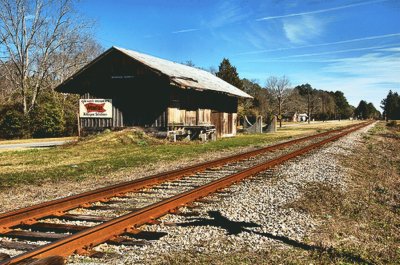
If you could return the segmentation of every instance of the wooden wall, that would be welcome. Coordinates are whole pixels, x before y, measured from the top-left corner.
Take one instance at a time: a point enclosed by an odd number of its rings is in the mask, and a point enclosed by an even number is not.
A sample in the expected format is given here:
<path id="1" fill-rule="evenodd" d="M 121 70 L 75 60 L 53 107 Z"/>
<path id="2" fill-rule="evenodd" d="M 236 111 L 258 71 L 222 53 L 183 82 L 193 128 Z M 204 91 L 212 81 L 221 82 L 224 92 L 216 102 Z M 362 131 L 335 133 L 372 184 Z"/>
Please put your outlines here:
<path id="1" fill-rule="evenodd" d="M 236 115 L 238 102 L 237 98 L 219 92 L 207 90 L 200 91 L 193 89 L 185 89 L 171 85 L 170 80 L 165 76 L 148 68 L 142 64 L 131 59 L 115 51 L 94 64 L 81 75 L 79 75 L 68 83 L 67 87 L 71 93 L 78 93 L 83 98 L 97 98 L 112 99 L 113 109 L 113 119 L 89 118 L 81 119 L 81 127 L 91 129 L 114 128 L 130 126 L 156 127 L 165 131 L 170 124 L 185 125 L 209 125 L 214 124 L 218 129 L 219 136 L 236 134 Z"/>
<path id="2" fill-rule="evenodd" d="M 195 111 L 193 110 L 188 110 L 176 108 L 168 108 L 167 111 L 168 126 L 179 125 L 210 125 L 211 123 L 211 110 L 209 109 L 199 109 Z"/>
<path id="3" fill-rule="evenodd" d="M 197 113 L 197 121 L 198 125 L 204 125 L 211 124 L 211 110 L 209 109 L 199 109 Z"/>
<path id="4" fill-rule="evenodd" d="M 220 137 L 232 136 L 236 135 L 236 133 L 237 113 L 216 112 L 212 112 L 211 115 L 211 122 L 216 128 L 217 132 L 217 136 Z"/>

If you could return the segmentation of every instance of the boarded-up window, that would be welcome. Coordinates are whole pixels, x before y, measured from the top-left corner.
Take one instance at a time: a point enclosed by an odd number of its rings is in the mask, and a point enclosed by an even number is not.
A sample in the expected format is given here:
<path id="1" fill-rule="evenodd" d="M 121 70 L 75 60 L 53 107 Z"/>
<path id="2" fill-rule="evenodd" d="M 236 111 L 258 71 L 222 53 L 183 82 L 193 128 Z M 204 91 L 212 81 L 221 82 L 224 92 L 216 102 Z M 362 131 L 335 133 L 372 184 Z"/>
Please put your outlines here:
<path id="1" fill-rule="evenodd" d="M 179 108 L 168 108 L 168 124 L 183 124 L 185 119 L 185 113 L 183 109 L 183 111 L 178 109 Z"/>
<path id="2" fill-rule="evenodd" d="M 185 124 L 188 125 L 196 125 L 196 111 L 186 111 L 186 119 Z"/>
<path id="3" fill-rule="evenodd" d="M 211 124 L 211 110 L 209 109 L 198 109 L 198 113 L 197 124 L 200 125 Z"/>

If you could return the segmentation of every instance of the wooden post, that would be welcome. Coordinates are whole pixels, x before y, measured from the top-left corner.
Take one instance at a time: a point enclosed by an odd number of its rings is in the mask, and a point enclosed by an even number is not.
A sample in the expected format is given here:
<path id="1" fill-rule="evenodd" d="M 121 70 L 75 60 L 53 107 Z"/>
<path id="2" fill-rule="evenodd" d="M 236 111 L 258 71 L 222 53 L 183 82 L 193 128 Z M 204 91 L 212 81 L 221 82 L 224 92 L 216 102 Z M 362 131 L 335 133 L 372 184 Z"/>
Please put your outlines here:
<path id="1" fill-rule="evenodd" d="M 81 131 L 80 118 L 79 111 L 77 114 L 77 121 L 78 125 L 77 123 L 78 127 L 77 126 L 78 129 L 78 137 L 81 137 Z"/>

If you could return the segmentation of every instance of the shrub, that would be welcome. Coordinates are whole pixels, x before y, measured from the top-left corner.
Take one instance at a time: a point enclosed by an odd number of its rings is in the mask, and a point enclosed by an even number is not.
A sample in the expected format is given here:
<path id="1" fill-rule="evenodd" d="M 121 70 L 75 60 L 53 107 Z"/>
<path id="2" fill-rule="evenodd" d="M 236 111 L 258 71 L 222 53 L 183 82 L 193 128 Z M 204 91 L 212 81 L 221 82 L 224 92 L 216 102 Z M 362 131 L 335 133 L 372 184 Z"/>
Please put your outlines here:
<path id="1" fill-rule="evenodd" d="M 30 116 L 31 124 L 31 128 L 33 137 L 52 137 L 61 136 L 64 134 L 65 126 L 64 127 L 65 121 L 64 116 L 60 105 L 50 101 L 50 102 L 45 103 L 38 106 L 31 112 Z"/>
<path id="2" fill-rule="evenodd" d="M 78 104 L 79 96 L 75 95 L 58 95 L 58 101 L 60 102 L 59 104 L 60 106 L 61 104 L 64 115 L 65 123 L 65 128 L 64 135 L 68 136 L 75 135 L 76 135 L 78 130 L 77 121 Z"/>
<path id="3" fill-rule="evenodd" d="M 43 91 L 38 99 L 37 104 L 33 110 L 29 113 L 30 119 L 30 129 L 33 137 L 55 137 L 64 135 L 65 131 L 65 117 L 63 109 L 62 101 L 51 91 Z"/>
<path id="4" fill-rule="evenodd" d="M 400 126 L 397 122 L 396 120 L 394 120 L 387 122 L 386 126 L 387 125 L 389 127 L 394 128 L 398 128 Z"/>
<path id="5" fill-rule="evenodd" d="M 22 111 L 19 110 L 18 106 L 5 106 L 0 112 L 0 138 L 11 139 L 28 137 L 30 136 L 29 129 L 29 118 L 24 115 Z"/>

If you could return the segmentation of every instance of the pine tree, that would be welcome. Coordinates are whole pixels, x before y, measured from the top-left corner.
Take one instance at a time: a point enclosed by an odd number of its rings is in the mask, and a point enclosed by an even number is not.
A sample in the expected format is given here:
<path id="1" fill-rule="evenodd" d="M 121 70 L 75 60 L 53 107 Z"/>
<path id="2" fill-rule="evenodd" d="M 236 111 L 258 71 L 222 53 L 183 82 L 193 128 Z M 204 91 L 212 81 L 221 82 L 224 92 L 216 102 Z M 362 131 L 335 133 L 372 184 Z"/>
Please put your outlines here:
<path id="1" fill-rule="evenodd" d="M 242 90 L 243 84 L 237 72 L 236 67 L 232 66 L 229 60 L 229 59 L 224 58 L 221 63 L 220 63 L 218 72 L 216 74 L 218 77 L 232 85 Z"/>
<path id="2" fill-rule="evenodd" d="M 387 119 L 390 119 L 395 120 L 400 119 L 400 97 L 397 92 L 394 93 L 390 90 L 386 98 L 382 100 L 381 104 L 383 104 L 381 106 L 384 110 L 385 115 Z"/>
<path id="3" fill-rule="evenodd" d="M 361 100 L 358 106 L 354 111 L 356 117 L 358 118 L 365 119 L 374 118 L 376 119 L 380 117 L 380 113 L 375 107 L 372 103 L 367 103 L 366 101 L 362 100 Z"/>

